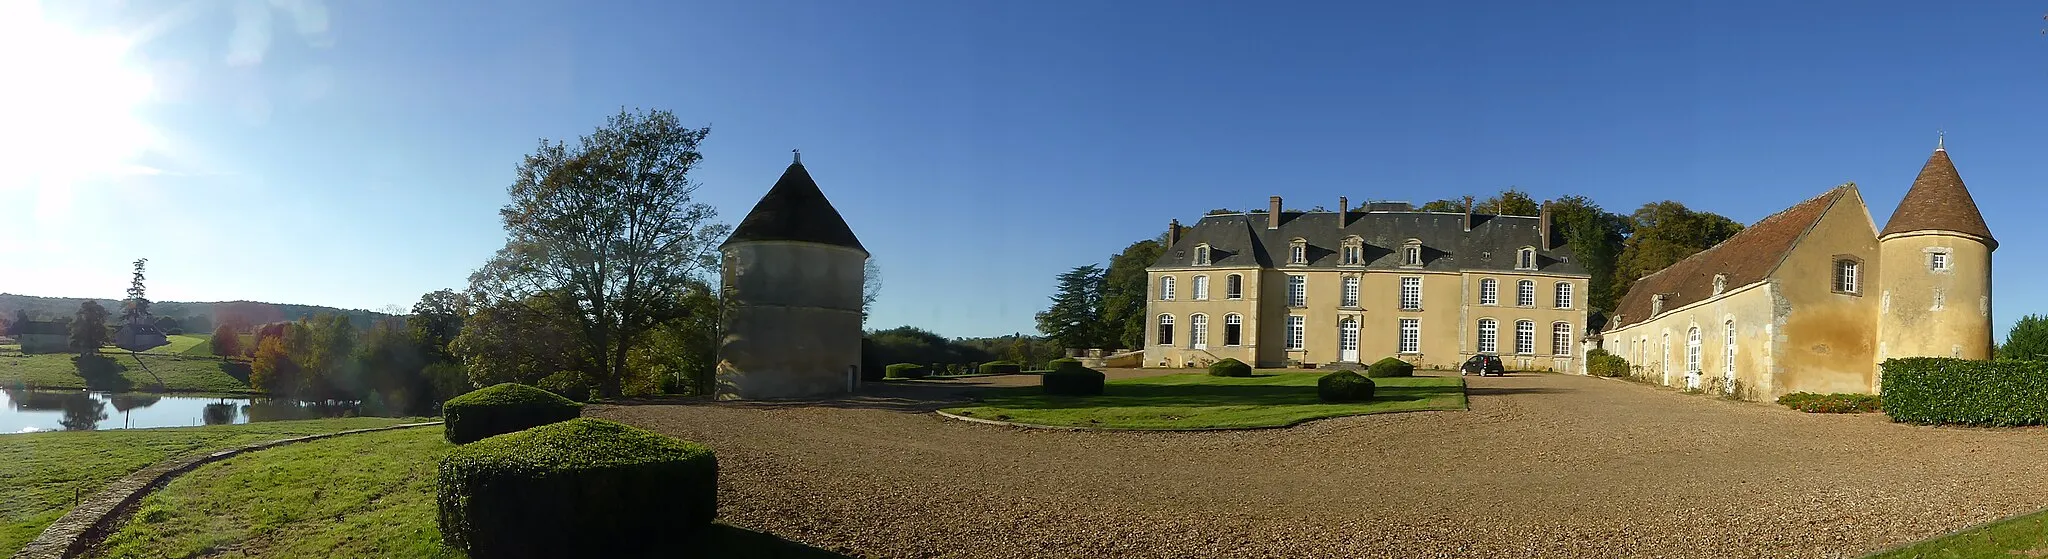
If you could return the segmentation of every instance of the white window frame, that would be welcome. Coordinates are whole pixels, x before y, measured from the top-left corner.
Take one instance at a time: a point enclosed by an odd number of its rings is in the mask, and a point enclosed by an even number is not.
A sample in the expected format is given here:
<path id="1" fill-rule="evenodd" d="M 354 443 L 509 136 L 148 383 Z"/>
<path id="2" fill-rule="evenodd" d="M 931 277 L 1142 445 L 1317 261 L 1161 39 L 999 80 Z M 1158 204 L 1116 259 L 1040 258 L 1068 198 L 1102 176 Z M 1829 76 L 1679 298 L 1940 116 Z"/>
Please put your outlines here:
<path id="1" fill-rule="evenodd" d="M 1490 306 L 1498 305 L 1498 281 L 1494 278 L 1484 278 L 1480 280 L 1479 293 L 1479 304 Z"/>
<path id="2" fill-rule="evenodd" d="M 1408 311 L 1422 310 L 1422 278 L 1418 276 L 1405 276 L 1400 279 L 1401 284 L 1400 299 L 1401 310 Z"/>
<path id="3" fill-rule="evenodd" d="M 1305 343 L 1305 317 L 1301 315 L 1289 315 L 1286 320 L 1286 350 L 1303 350 Z"/>
<path id="4" fill-rule="evenodd" d="M 1297 308 L 1306 307 L 1307 276 L 1300 274 L 1293 274 L 1288 276 L 1288 306 Z"/>
<path id="5" fill-rule="evenodd" d="M 1289 265 L 1303 265 L 1307 264 L 1306 253 L 1307 243 L 1303 240 L 1295 240 L 1290 243 Z"/>
<path id="6" fill-rule="evenodd" d="M 1176 292 L 1176 280 L 1173 275 L 1161 276 L 1160 284 L 1161 294 L 1160 300 L 1165 301 L 1171 301 L 1175 300 Z"/>
<path id="7" fill-rule="evenodd" d="M 1209 283 L 1207 275 L 1197 275 L 1193 277 L 1193 300 L 1202 301 L 1209 300 L 1208 291 Z"/>
<path id="8" fill-rule="evenodd" d="M 1571 323 L 1562 321 L 1553 323 L 1553 355 L 1572 355 L 1573 327 Z"/>
<path id="9" fill-rule="evenodd" d="M 1360 348 L 1362 332 L 1359 327 L 1358 319 L 1348 316 L 1339 320 L 1339 344 L 1340 356 L 1342 351 L 1358 351 Z M 1352 330 L 1353 335 L 1349 336 L 1345 335 L 1344 331 L 1347 324 Z"/>
<path id="10" fill-rule="evenodd" d="M 1860 262 L 1856 260 L 1847 258 L 1837 258 L 1835 261 L 1831 287 L 1834 292 L 1848 294 L 1860 294 Z"/>
<path id="11" fill-rule="evenodd" d="M 1536 306 L 1535 282 L 1532 280 L 1525 279 L 1517 281 L 1517 307 L 1532 308 Z"/>
<path id="12" fill-rule="evenodd" d="M 1243 340 L 1242 315 L 1235 313 L 1230 313 L 1225 316 L 1224 322 L 1225 326 L 1224 335 L 1224 346 L 1229 347 L 1243 345 Z M 1235 340 L 1231 334 L 1233 327 L 1236 331 Z"/>
<path id="13" fill-rule="evenodd" d="M 1556 283 L 1554 289 L 1554 298 L 1555 308 L 1564 309 L 1569 309 L 1573 307 L 1574 287 L 1572 283 L 1562 281 Z"/>
<path id="14" fill-rule="evenodd" d="M 1515 268 L 1523 270 L 1532 270 L 1536 269 L 1535 249 L 1532 247 L 1524 247 L 1517 250 L 1517 264 Z"/>
<path id="15" fill-rule="evenodd" d="M 1952 269 L 1952 257 L 1949 251 L 1945 250 L 1935 250 L 1929 252 L 1929 265 L 1931 271 L 1941 272 L 1945 272 Z"/>
<path id="16" fill-rule="evenodd" d="M 1730 319 L 1724 322 L 1724 376 L 1731 378 L 1735 376 L 1736 369 L 1737 331 L 1734 320 Z"/>
<path id="17" fill-rule="evenodd" d="M 1402 266 L 1422 266 L 1421 255 L 1422 247 L 1417 244 L 1410 244 L 1403 247 Z"/>
<path id="18" fill-rule="evenodd" d="M 1356 237 L 1346 238 L 1341 247 L 1342 253 L 1340 263 L 1342 265 L 1352 266 L 1363 265 L 1363 245 L 1362 240 Z"/>
<path id="19" fill-rule="evenodd" d="M 1238 300 L 1242 299 L 1243 289 L 1243 276 L 1240 274 L 1229 274 L 1226 278 L 1226 299 L 1233 300 Z"/>
<path id="20" fill-rule="evenodd" d="M 1354 275 L 1346 275 L 1342 281 L 1342 306 L 1347 307 L 1359 307 L 1361 277 Z"/>
<path id="21" fill-rule="evenodd" d="M 1195 247 L 1194 260 L 1193 265 L 1198 266 L 1206 266 L 1211 265 L 1211 247 L 1206 244 L 1200 244 Z"/>
<path id="22" fill-rule="evenodd" d="M 1686 372 L 1691 375 L 1698 375 L 1701 371 L 1701 333 L 1697 325 L 1689 328 L 1687 336 L 1686 359 Z"/>
<path id="23" fill-rule="evenodd" d="M 1515 351 L 1517 355 L 1535 355 L 1534 340 L 1534 321 L 1526 319 L 1516 321 L 1515 344 Z"/>
<path id="24" fill-rule="evenodd" d="M 1189 341 L 1189 347 L 1196 349 L 1207 349 L 1208 345 L 1207 340 L 1207 315 L 1202 313 L 1196 313 L 1190 316 Z"/>
<path id="25" fill-rule="evenodd" d="M 1420 337 L 1419 318 L 1400 318 L 1399 323 L 1399 334 L 1397 352 L 1405 354 L 1415 354 L 1420 353 L 1419 343 Z"/>
<path id="26" fill-rule="evenodd" d="M 1172 315 L 1163 313 L 1158 316 L 1156 324 L 1157 328 L 1155 332 L 1154 341 L 1155 345 L 1164 346 L 1171 346 L 1174 342 L 1173 338 L 1174 330 L 1174 320 Z"/>
<path id="27" fill-rule="evenodd" d="M 1497 342 L 1498 334 L 1498 321 L 1491 318 L 1483 318 L 1478 321 L 1477 328 L 1477 342 L 1476 353 L 1498 354 Z"/>

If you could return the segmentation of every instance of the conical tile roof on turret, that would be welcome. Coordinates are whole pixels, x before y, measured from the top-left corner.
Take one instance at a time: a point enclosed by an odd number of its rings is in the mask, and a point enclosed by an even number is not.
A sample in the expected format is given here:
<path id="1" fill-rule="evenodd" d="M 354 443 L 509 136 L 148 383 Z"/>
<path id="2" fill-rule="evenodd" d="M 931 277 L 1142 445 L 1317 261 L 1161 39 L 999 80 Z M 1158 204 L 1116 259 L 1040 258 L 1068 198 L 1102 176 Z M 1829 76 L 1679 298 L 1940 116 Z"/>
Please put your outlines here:
<path id="1" fill-rule="evenodd" d="M 1906 195 L 1891 216 L 1879 237 L 1906 232 L 1929 230 L 1957 232 L 1982 238 L 1988 247 L 1995 249 L 1997 245 L 1985 221 L 1945 149 L 1938 147 L 1925 164 Z"/>
<path id="2" fill-rule="evenodd" d="M 802 164 L 798 161 L 792 163 L 777 182 L 746 216 L 721 247 L 746 241 L 791 241 L 810 242 L 845 247 L 867 252 L 838 212 L 830 203 Z"/>

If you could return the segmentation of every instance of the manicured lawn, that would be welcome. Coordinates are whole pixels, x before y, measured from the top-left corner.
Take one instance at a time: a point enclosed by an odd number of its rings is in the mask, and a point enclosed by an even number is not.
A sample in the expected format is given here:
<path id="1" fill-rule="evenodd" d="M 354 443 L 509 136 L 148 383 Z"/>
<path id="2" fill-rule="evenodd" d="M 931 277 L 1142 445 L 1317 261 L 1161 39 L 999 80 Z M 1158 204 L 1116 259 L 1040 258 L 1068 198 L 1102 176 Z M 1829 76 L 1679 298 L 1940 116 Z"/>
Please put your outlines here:
<path id="1" fill-rule="evenodd" d="M 199 342 L 179 352 L 182 355 L 202 357 L 215 357 L 210 335 L 199 336 Z M 253 335 L 243 334 L 238 336 L 241 347 L 246 348 L 253 346 Z"/>
<path id="2" fill-rule="evenodd" d="M 1865 559 L 1949 559 L 2011 557 L 2041 557 L 2048 554 L 2048 511 L 2043 511 L 1975 528 L 1956 534 L 1923 541 L 1904 548 L 1869 556 Z"/>
<path id="3" fill-rule="evenodd" d="M 138 356 L 122 352 L 82 357 L 67 353 L 54 354 L 0 355 L 0 386 L 26 386 L 38 388 L 80 388 L 116 392 L 150 390 L 157 382 L 137 361 Z M 145 353 L 139 356 L 151 371 L 162 378 L 166 392 L 247 393 L 252 391 L 247 382 L 249 367 L 246 362 Z"/>
<path id="4" fill-rule="evenodd" d="M 209 340 L 206 336 L 186 334 L 167 336 L 168 345 L 158 347 L 147 350 L 144 354 L 185 354 L 194 347 Z M 102 348 L 102 353 L 126 355 L 129 351 L 111 347 Z M 211 356 L 207 352 L 204 356 Z"/>
<path id="5" fill-rule="evenodd" d="M 1270 374 L 1241 378 L 1216 377 L 1197 373 L 1115 380 L 1106 384 L 1104 395 L 1091 397 L 1045 396 L 1039 387 L 1002 388 L 985 392 L 979 405 L 944 410 L 962 416 L 1053 426 L 1135 429 L 1245 428 L 1283 426 L 1321 418 L 1415 410 L 1461 410 L 1466 408 L 1463 380 L 1458 377 L 1414 377 L 1373 379 L 1378 386 L 1373 401 L 1332 405 L 1318 401 L 1315 384 L 1324 372 Z"/>
<path id="6" fill-rule="evenodd" d="M 350 436 L 287 446 L 240 456 L 203 467 L 177 479 L 143 501 L 130 521 L 106 541 L 104 557 L 379 557 L 434 558 L 460 557 L 461 553 L 440 544 L 434 486 L 440 457 L 455 446 L 446 442 L 440 429 L 429 427 Z M 709 557 L 835 558 L 839 555 L 731 526 L 716 525 L 704 535 Z M 675 535 L 649 535 L 684 545 L 686 540 Z"/>
<path id="7" fill-rule="evenodd" d="M 13 434 L 0 435 L 0 491 L 0 556 L 10 556 L 71 508 L 75 495 L 91 494 L 112 481 L 152 464 L 169 458 L 301 435 L 389 425 L 409 420 L 383 418 L 352 418 L 323 420 L 270 422 L 205 427 Z"/>

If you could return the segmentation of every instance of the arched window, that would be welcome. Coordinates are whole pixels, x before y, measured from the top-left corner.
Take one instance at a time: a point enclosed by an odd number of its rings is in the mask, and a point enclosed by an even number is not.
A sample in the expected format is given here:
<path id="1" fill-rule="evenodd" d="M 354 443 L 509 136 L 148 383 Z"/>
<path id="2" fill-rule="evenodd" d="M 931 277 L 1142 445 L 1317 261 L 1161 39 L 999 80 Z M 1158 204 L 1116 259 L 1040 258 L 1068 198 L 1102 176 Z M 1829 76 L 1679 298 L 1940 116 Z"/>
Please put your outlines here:
<path id="1" fill-rule="evenodd" d="M 1669 362 L 1671 359 L 1671 354 L 1669 340 L 1669 331 L 1667 330 L 1661 333 L 1661 340 L 1660 345 L 1661 355 L 1659 368 L 1663 378 L 1663 384 L 1669 386 Z"/>
<path id="2" fill-rule="evenodd" d="M 1492 278 L 1485 278 L 1480 281 L 1479 294 L 1479 304 L 1484 305 L 1498 305 L 1498 281 Z"/>
<path id="3" fill-rule="evenodd" d="M 1175 299 L 1175 294 L 1176 282 L 1174 276 L 1162 276 L 1160 280 L 1160 300 L 1171 301 Z"/>
<path id="4" fill-rule="evenodd" d="M 1205 244 L 1200 244 L 1195 247 L 1194 254 L 1194 260 L 1193 265 L 1200 266 L 1207 266 L 1211 264 L 1211 249 L 1209 245 Z"/>
<path id="5" fill-rule="evenodd" d="M 1349 307 L 1355 307 L 1359 305 L 1360 283 L 1360 278 L 1357 276 L 1345 276 L 1342 282 L 1342 306 Z"/>
<path id="6" fill-rule="evenodd" d="M 1351 236 L 1344 240 L 1342 244 L 1342 255 L 1340 265 L 1363 265 L 1363 243 L 1362 239 L 1356 236 Z"/>
<path id="7" fill-rule="evenodd" d="M 1243 289 L 1243 277 L 1239 274 L 1229 274 L 1226 279 L 1226 298 L 1233 300 L 1242 299 Z"/>
<path id="8" fill-rule="evenodd" d="M 1535 306 L 1535 289 L 1533 280 L 1521 280 L 1517 282 L 1517 305 L 1523 307 L 1531 307 Z"/>
<path id="9" fill-rule="evenodd" d="M 1306 252 L 1307 244 L 1305 239 L 1298 238 L 1291 240 L 1288 264 L 1293 265 L 1303 265 L 1307 264 Z"/>
<path id="10" fill-rule="evenodd" d="M 1534 247 L 1525 247 L 1518 250 L 1517 255 L 1517 269 L 1531 270 L 1536 268 L 1536 253 Z"/>
<path id="11" fill-rule="evenodd" d="M 1207 327 L 1208 323 L 1206 314 L 1191 314 L 1190 321 L 1190 337 L 1191 347 L 1195 349 L 1206 349 L 1208 345 L 1207 342 Z"/>
<path id="12" fill-rule="evenodd" d="M 1198 275 L 1193 277 L 1193 300 L 1207 300 L 1209 297 L 1209 285 L 1208 276 L 1204 275 Z"/>
<path id="13" fill-rule="evenodd" d="M 1724 376 L 1732 380 L 1735 376 L 1736 366 L 1736 326 L 1734 320 L 1729 320 L 1724 323 Z"/>
<path id="14" fill-rule="evenodd" d="M 1852 294 L 1859 294 L 1859 282 L 1860 262 L 1852 258 L 1838 257 L 1835 263 L 1832 290 L 1837 293 Z"/>
<path id="15" fill-rule="evenodd" d="M 1515 353 L 1526 355 L 1534 353 L 1534 340 L 1535 332 L 1533 320 L 1517 320 L 1515 338 Z"/>
<path id="16" fill-rule="evenodd" d="M 1223 345 L 1228 346 L 1235 346 L 1242 345 L 1242 340 L 1241 336 L 1242 328 L 1242 317 L 1238 313 L 1226 314 L 1224 328 L 1224 340 Z"/>
<path id="17" fill-rule="evenodd" d="M 1701 370 L 1701 334 L 1699 328 L 1695 326 L 1688 329 L 1686 353 L 1686 373 L 1696 376 Z"/>
<path id="18" fill-rule="evenodd" d="M 1164 346 L 1169 346 L 1174 343 L 1173 330 L 1173 324 L 1174 320 L 1171 314 L 1160 314 L 1158 320 L 1158 330 L 1155 342 L 1155 345 Z"/>
<path id="19" fill-rule="evenodd" d="M 1573 353 L 1571 348 L 1573 336 L 1573 329 L 1571 324 L 1567 322 L 1556 322 L 1553 326 L 1553 355 L 1569 355 Z"/>
<path id="20" fill-rule="evenodd" d="M 1562 309 L 1568 309 L 1572 307 L 1573 303 L 1573 285 L 1568 282 L 1557 282 L 1554 289 L 1555 307 Z"/>
<path id="21" fill-rule="evenodd" d="M 1422 259 L 1422 250 L 1421 241 L 1414 239 L 1409 239 L 1403 246 L 1403 255 L 1401 263 L 1404 266 L 1420 266 L 1423 264 Z"/>
<path id="22" fill-rule="evenodd" d="M 1497 321 L 1490 318 L 1483 318 L 1478 321 L 1477 348 L 1477 353 L 1497 353 Z"/>

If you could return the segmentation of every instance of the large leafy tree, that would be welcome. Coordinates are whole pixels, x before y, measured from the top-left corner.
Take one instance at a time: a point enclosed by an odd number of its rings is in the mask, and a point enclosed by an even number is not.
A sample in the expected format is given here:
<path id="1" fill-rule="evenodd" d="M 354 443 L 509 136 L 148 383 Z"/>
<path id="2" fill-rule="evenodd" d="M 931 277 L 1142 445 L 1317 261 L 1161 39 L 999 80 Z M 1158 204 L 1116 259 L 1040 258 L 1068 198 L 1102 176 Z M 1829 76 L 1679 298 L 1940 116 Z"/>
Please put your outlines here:
<path id="1" fill-rule="evenodd" d="M 87 300 L 82 302 L 71 324 L 70 341 L 72 349 L 83 355 L 94 355 L 100 347 L 106 344 L 108 339 L 107 320 L 111 314 L 96 301 Z"/>
<path id="2" fill-rule="evenodd" d="M 586 368 L 606 396 L 619 396 L 627 371 L 627 352 L 652 329 L 682 314 L 678 302 L 688 287 L 716 266 L 715 246 L 730 228 L 712 222 L 716 210 L 692 199 L 697 187 L 688 174 L 702 158 L 697 148 L 710 129 L 684 127 L 671 112 L 621 112 L 573 145 L 544 142 L 522 162 L 508 191 L 513 201 L 500 211 L 507 236 L 506 247 L 471 277 L 471 292 L 483 303 L 517 302 L 546 292 L 565 301 Z"/>
<path id="3" fill-rule="evenodd" d="M 462 330 L 464 321 L 470 312 L 470 300 L 466 294 L 448 289 L 425 293 L 412 308 L 406 324 L 412 336 L 429 361 L 445 361 L 453 359 L 448 346 Z"/>
<path id="4" fill-rule="evenodd" d="M 1638 278 L 1655 272 L 1731 237 L 1743 229 L 1742 225 L 1728 218 L 1709 212 L 1690 210 L 1679 202 L 1667 200 L 1643 205 L 1628 217 L 1628 229 L 1632 232 L 1624 243 L 1617 263 L 1612 292 L 1618 295 L 1627 291 Z"/>
<path id="5" fill-rule="evenodd" d="M 1538 203 L 1526 192 L 1514 187 L 1509 187 L 1498 194 L 1475 204 L 1475 211 L 1499 215 L 1522 216 L 1538 216 L 1541 208 Z"/>
<path id="6" fill-rule="evenodd" d="M 1039 330 L 1049 338 L 1069 348 L 1100 348 L 1108 338 L 1102 319 L 1102 288 L 1105 270 L 1098 265 L 1090 264 L 1074 268 L 1058 276 L 1057 292 L 1051 297 L 1052 307 L 1035 315 Z"/>
<path id="7" fill-rule="evenodd" d="M 1104 276 L 1102 299 L 1102 317 L 1113 345 L 1123 348 L 1142 348 L 1144 339 L 1146 306 L 1149 283 L 1146 267 L 1157 261 L 1165 252 L 1164 244 L 1154 240 L 1143 240 L 1130 245 L 1112 257 Z"/>
<path id="8" fill-rule="evenodd" d="M 2005 343 L 1998 348 L 1997 358 L 2010 359 L 2048 361 L 2048 316 L 2031 314 L 2022 318 L 2010 329 Z"/>
<path id="9" fill-rule="evenodd" d="M 863 273 L 863 291 L 861 313 L 862 321 L 864 326 L 870 316 L 873 304 L 878 299 L 882 284 L 882 276 L 879 266 L 874 258 L 870 257 L 864 264 Z"/>
<path id="10" fill-rule="evenodd" d="M 1465 204 L 1464 200 L 1440 199 L 1428 202 L 1419 207 L 1417 211 L 1435 212 L 1462 213 L 1465 209 Z"/>
<path id="11" fill-rule="evenodd" d="M 241 356 L 246 354 L 242 348 L 239 333 L 235 331 L 228 325 L 222 325 L 213 332 L 210 343 L 213 354 L 219 356 Z"/>
<path id="12" fill-rule="evenodd" d="M 717 347 L 721 331 L 722 302 L 711 285 L 699 283 L 687 288 L 678 304 L 685 310 L 683 318 L 666 322 L 650 331 L 628 355 L 629 369 L 634 373 L 627 378 L 627 393 L 632 394 L 648 394 L 662 392 L 702 395 L 710 394 L 715 387 Z"/>
<path id="13" fill-rule="evenodd" d="M 1595 311 L 1611 311 L 1620 294 L 1614 289 L 1615 269 L 1626 238 L 1629 232 L 1629 221 L 1626 217 L 1607 212 L 1591 200 L 1582 196 L 1570 195 L 1546 202 L 1552 212 L 1556 233 L 1590 276 L 1587 296 L 1590 308 Z"/>
<path id="14" fill-rule="evenodd" d="M 588 361 L 583 353 L 589 346 L 580 339 L 581 327 L 574 301 L 564 295 L 545 292 L 521 299 L 497 301 L 477 307 L 464 323 L 461 332 L 450 345 L 451 352 L 465 363 L 470 383 L 475 386 L 488 386 L 505 382 L 533 383 L 556 372 L 583 368 Z"/>

